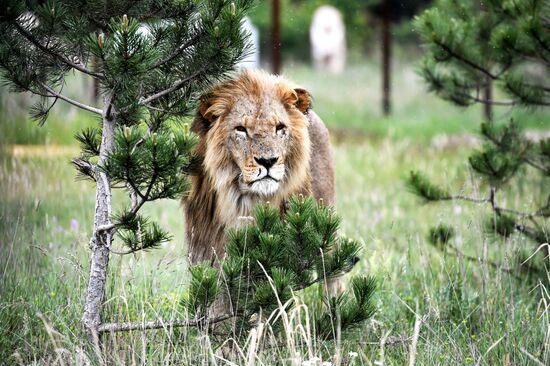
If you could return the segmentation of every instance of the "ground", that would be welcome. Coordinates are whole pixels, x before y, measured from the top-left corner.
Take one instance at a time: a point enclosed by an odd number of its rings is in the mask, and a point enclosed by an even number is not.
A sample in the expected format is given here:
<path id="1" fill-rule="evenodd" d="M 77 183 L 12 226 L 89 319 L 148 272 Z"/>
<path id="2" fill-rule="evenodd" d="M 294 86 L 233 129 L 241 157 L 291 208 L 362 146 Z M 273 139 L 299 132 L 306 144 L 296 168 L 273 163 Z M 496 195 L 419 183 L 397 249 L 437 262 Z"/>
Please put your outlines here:
<path id="1" fill-rule="evenodd" d="M 425 205 L 407 190 L 404 181 L 410 170 L 420 170 L 452 191 L 483 195 L 485 187 L 473 185 L 466 159 L 473 147 L 462 138 L 456 143 L 440 143 L 442 135 L 474 135 L 481 118 L 480 108 L 458 109 L 426 93 L 408 63 L 397 63 L 394 93 L 394 113 L 389 119 L 379 116 L 379 81 L 376 64 L 353 66 L 342 76 L 321 76 L 301 65 L 288 65 L 287 74 L 313 92 L 314 108 L 333 130 L 337 179 L 337 211 L 342 217 L 342 233 L 365 242 L 360 261 L 353 273 L 368 273 L 378 277 L 377 312 L 372 320 L 344 337 L 337 347 L 310 340 L 295 312 L 288 315 L 296 328 L 286 337 L 306 342 L 289 342 L 295 349 L 265 345 L 256 353 L 259 364 L 292 364 L 291 357 L 301 357 L 302 364 L 316 364 L 316 357 L 338 364 L 333 354 L 338 354 L 343 365 L 405 364 L 413 352 L 418 365 L 497 364 L 535 365 L 550 361 L 549 298 L 547 281 L 511 275 L 487 265 L 485 259 L 508 266 L 519 253 L 528 257 L 537 247 L 518 235 L 505 240 L 487 233 L 484 224 L 488 208 L 454 203 Z M 86 349 L 81 348 L 79 327 L 88 267 L 87 246 L 93 219 L 94 188 L 89 182 L 77 181 L 69 159 L 79 153 L 71 138 L 79 127 L 96 122 L 79 114 L 70 114 L 63 108 L 42 128 L 25 124 L 4 111 L 0 127 L 4 133 L 4 150 L 0 162 L 0 358 L 8 364 L 61 364 L 84 363 Z M 164 201 L 147 208 L 175 237 L 159 250 L 123 257 L 112 255 L 105 319 L 113 321 L 182 317 L 179 301 L 185 291 L 186 275 L 182 211 L 177 201 Z M 119 364 L 207 364 L 216 360 L 208 339 L 197 337 L 193 330 L 157 331 L 109 337 L 109 359 Z M 458 234 L 452 243 L 467 255 L 481 258 L 475 261 L 445 253 L 427 243 L 427 229 L 440 222 L 454 226 Z M 524 180 L 512 183 L 513 191 L 498 198 L 512 207 L 531 205 L 524 198 L 537 197 L 548 183 L 528 174 Z M 497 122 L 514 117 L 529 129 L 545 130 L 550 121 L 544 112 L 496 110 Z M 416 319 L 421 323 L 416 352 L 409 351 Z M 243 357 L 237 363 L 244 364 L 251 342 L 242 345 Z M 48 148 L 16 145 L 12 144 L 48 144 Z"/>

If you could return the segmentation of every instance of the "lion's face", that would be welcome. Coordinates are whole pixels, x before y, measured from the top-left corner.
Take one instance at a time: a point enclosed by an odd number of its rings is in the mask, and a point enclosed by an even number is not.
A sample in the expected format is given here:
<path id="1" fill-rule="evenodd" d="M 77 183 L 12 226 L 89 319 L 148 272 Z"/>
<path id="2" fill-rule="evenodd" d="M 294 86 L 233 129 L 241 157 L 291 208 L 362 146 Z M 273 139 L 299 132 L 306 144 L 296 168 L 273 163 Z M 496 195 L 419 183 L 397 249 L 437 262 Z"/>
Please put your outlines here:
<path id="1" fill-rule="evenodd" d="M 241 192 L 256 194 L 267 197 L 275 193 L 283 182 L 285 178 L 285 162 L 289 149 L 291 129 L 289 127 L 291 121 L 283 104 L 276 99 L 266 98 L 263 105 L 255 105 L 253 101 L 245 99 L 237 100 L 233 108 L 224 120 L 226 125 L 227 132 L 226 147 L 239 171 L 238 181 Z"/>
<path id="2" fill-rule="evenodd" d="M 267 199 L 296 185 L 306 176 L 309 162 L 309 149 L 308 120 L 303 114 L 309 107 L 309 95 L 305 90 L 293 87 L 281 78 L 259 72 L 248 71 L 237 78 L 215 88 L 201 100 L 199 111 L 202 117 L 200 126 L 195 119 L 194 128 L 202 137 L 205 159 L 204 166 L 218 191 L 226 191 L 229 186 L 237 189 L 240 194 L 260 196 Z"/>

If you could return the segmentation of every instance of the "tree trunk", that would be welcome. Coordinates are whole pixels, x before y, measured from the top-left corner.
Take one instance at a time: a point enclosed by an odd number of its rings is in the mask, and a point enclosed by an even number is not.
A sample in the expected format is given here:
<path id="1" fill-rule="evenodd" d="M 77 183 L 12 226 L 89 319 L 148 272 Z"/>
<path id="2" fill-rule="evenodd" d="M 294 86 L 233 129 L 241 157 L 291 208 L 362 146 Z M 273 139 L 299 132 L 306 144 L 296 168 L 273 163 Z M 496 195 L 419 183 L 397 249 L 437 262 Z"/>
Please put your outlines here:
<path id="1" fill-rule="evenodd" d="M 383 70 L 382 85 L 383 92 L 382 105 L 383 114 L 388 116 L 391 112 L 391 78 L 390 80 L 391 72 L 391 7 L 390 0 L 384 0 L 383 7 L 382 32 L 382 66 Z"/>
<path id="2" fill-rule="evenodd" d="M 281 68 L 281 46 L 280 23 L 280 0 L 272 0 L 272 63 L 272 72 L 277 75 L 280 74 Z"/>
<path id="3" fill-rule="evenodd" d="M 86 295 L 84 314 L 82 320 L 83 325 L 86 332 L 95 346 L 99 344 L 98 328 L 101 323 L 101 317 L 105 295 L 105 289 L 108 272 L 109 252 L 109 248 L 112 241 L 112 235 L 109 230 L 99 231 L 98 228 L 102 226 L 111 224 L 111 191 L 110 180 L 108 176 L 96 167 L 96 200 L 94 222 L 94 230 L 89 244 L 91 253 L 89 278 Z M 102 140 L 100 148 L 99 164 L 103 162 L 114 147 L 115 120 L 114 113 L 112 111 L 110 98 L 106 97 L 104 100 L 102 135 Z"/>

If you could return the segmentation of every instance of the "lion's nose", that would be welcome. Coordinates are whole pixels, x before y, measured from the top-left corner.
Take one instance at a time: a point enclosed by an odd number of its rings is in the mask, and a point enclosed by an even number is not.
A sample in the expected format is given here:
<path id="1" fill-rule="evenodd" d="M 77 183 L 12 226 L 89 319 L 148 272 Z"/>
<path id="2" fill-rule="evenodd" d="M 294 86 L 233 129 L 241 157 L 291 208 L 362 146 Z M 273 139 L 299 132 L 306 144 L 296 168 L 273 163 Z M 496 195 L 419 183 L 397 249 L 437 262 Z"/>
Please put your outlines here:
<path id="1" fill-rule="evenodd" d="M 277 161 L 278 159 L 278 157 L 265 158 L 256 158 L 256 157 L 254 158 L 257 163 L 263 166 L 267 169 L 271 168 Z"/>

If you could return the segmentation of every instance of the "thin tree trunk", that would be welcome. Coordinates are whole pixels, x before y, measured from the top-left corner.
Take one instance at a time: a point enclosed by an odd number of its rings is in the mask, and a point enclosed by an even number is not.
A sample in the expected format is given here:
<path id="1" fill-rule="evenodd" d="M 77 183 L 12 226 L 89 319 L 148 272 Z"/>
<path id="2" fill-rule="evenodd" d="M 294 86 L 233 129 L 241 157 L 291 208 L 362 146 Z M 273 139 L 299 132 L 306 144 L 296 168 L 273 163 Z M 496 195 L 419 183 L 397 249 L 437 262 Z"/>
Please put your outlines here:
<path id="1" fill-rule="evenodd" d="M 272 63 L 272 72 L 275 74 L 280 74 L 281 68 L 281 46 L 280 23 L 280 0 L 272 0 Z"/>
<path id="2" fill-rule="evenodd" d="M 111 191 L 110 180 L 107 175 L 96 168 L 96 200 L 94 222 L 94 230 L 89 244 L 91 253 L 89 278 L 86 295 L 86 299 L 84 313 L 82 320 L 83 325 L 86 332 L 95 346 L 99 345 L 99 337 L 98 328 L 101 323 L 101 317 L 105 295 L 105 289 L 108 272 L 109 252 L 109 248 L 112 241 L 112 236 L 111 232 L 107 230 L 98 232 L 98 227 L 111 224 Z M 100 149 L 99 163 L 103 163 L 114 146 L 115 119 L 111 106 L 111 100 L 107 96 L 104 100 L 102 138 Z"/>
<path id="3" fill-rule="evenodd" d="M 391 73 L 391 7 L 390 0 L 384 0 L 383 7 L 382 32 L 382 66 L 383 70 L 382 85 L 383 92 L 382 105 L 383 114 L 388 116 L 391 112 Z"/>

